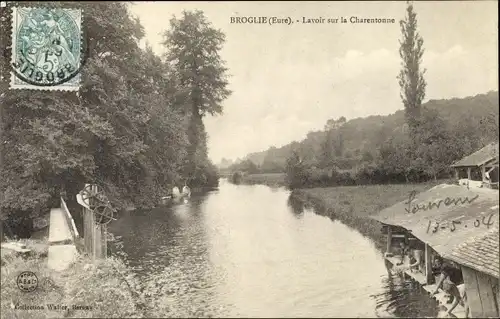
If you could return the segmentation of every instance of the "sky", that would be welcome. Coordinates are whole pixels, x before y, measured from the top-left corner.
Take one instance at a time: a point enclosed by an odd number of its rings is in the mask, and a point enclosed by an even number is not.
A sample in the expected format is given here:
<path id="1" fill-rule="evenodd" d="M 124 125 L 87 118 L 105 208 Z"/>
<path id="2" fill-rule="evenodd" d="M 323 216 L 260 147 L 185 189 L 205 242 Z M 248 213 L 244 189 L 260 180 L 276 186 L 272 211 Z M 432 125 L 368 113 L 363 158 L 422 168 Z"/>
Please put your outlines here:
<path id="1" fill-rule="evenodd" d="M 400 98 L 400 89 L 396 78 L 400 70 L 399 43 L 401 33 L 398 21 L 405 17 L 406 3 L 401 1 L 359 2 L 355 1 L 341 2 L 286 2 L 282 1 L 222 2 L 136 2 L 131 7 L 131 12 L 140 19 L 146 34 L 143 43 L 148 42 L 158 55 L 164 52 L 161 44 L 163 31 L 169 28 L 169 21 L 172 16 L 181 17 L 183 10 L 201 9 L 213 26 L 226 34 L 226 42 L 220 53 L 228 68 L 231 96 L 223 102 L 224 114 L 213 117 L 207 116 L 204 121 L 209 138 L 208 145 L 210 159 L 217 163 L 223 158 L 231 159 L 242 158 L 249 153 L 265 150 L 271 146 L 279 147 L 294 141 L 302 141 L 308 132 L 322 129 L 328 119 L 344 116 L 347 120 L 359 117 L 391 114 L 403 108 Z M 414 3 L 420 33 L 424 40 L 423 66 L 426 70 L 425 77 L 427 84 L 425 100 L 470 96 L 498 89 L 498 24 L 497 1 L 427 1 Z M 289 17 L 295 21 L 310 18 L 385 18 L 397 20 L 395 24 L 357 24 L 347 23 L 327 24 L 240 24 L 231 23 L 231 17 Z"/>

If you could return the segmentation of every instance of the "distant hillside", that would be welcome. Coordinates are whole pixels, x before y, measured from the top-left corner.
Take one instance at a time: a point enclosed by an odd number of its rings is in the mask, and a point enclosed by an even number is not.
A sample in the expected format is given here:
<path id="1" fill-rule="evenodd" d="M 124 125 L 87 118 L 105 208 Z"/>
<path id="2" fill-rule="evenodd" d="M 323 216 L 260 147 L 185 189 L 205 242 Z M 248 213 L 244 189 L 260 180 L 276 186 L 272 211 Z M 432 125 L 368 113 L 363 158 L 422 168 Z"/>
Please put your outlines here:
<path id="1" fill-rule="evenodd" d="M 222 158 L 220 162 L 216 164 L 217 168 L 220 169 L 225 169 L 229 167 L 235 163 L 231 160 L 224 158 Z"/>
<path id="2" fill-rule="evenodd" d="M 483 144 L 498 138 L 498 117 L 499 99 L 498 92 L 491 92 L 470 97 L 436 100 L 431 100 L 424 104 L 426 108 L 437 111 L 447 126 L 455 128 L 466 127 L 473 131 L 477 131 Z M 369 158 L 377 152 L 377 147 L 389 137 L 402 132 L 405 128 L 404 110 L 399 110 L 393 114 L 385 116 L 371 116 L 364 118 L 357 118 L 347 121 L 342 127 L 343 145 L 344 153 L 342 157 L 353 159 L 358 159 L 350 162 L 362 162 L 364 158 Z M 322 152 L 321 148 L 327 132 L 323 130 L 308 133 L 306 138 L 300 142 L 293 142 L 280 148 L 272 147 L 265 151 L 248 154 L 245 159 L 250 161 L 259 166 L 269 167 L 271 172 L 273 167 L 283 167 L 293 150 L 297 150 L 306 162 L 317 163 Z"/>

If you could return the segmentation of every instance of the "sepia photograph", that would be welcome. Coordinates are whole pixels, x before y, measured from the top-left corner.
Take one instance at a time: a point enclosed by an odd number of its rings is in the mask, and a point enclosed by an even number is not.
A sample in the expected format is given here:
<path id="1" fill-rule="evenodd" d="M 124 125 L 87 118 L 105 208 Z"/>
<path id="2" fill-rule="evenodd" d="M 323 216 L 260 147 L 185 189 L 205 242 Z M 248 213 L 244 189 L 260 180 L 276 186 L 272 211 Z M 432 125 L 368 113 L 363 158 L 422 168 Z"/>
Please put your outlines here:
<path id="1" fill-rule="evenodd" d="M 0 1 L 0 236 L 1 242 L 0 319 L 68 318 L 500 318 L 498 1 L 442 1 Z"/>

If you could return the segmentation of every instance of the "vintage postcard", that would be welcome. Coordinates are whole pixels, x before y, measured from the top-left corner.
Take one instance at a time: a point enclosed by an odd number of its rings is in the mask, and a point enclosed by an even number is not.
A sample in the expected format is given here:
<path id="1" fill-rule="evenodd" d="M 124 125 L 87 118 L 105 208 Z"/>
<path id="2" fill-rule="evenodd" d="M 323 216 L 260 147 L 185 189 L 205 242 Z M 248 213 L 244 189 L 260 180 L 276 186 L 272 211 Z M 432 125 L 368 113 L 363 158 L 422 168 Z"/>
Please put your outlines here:
<path id="1" fill-rule="evenodd" d="M 0 6 L 0 210 L 1 260 L 0 311 L 2 318 L 500 318 L 499 193 L 498 1 L 135 1 L 51 1 L 25 2 L 1 1 Z"/>

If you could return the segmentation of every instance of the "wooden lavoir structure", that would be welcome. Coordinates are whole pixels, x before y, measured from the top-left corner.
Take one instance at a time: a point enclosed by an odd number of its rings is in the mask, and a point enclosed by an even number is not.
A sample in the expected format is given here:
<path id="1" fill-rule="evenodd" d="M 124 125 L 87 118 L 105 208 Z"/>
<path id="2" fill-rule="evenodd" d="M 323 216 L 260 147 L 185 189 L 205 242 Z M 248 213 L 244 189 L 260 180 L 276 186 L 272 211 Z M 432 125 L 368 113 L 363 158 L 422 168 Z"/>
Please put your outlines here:
<path id="1" fill-rule="evenodd" d="M 455 178 L 458 180 L 465 177 L 469 180 L 474 181 L 481 181 L 483 187 L 498 189 L 499 181 L 499 143 L 495 142 L 487 145 L 481 149 L 451 165 L 455 172 Z M 488 180 L 487 176 L 491 177 Z"/>
<path id="2" fill-rule="evenodd" d="M 411 201 L 406 200 L 370 216 L 384 225 L 383 230 L 387 235 L 387 249 L 386 260 L 389 265 L 394 265 L 402 259 L 395 256 L 397 243 L 405 236 L 415 246 L 421 245 L 425 258 L 422 272 L 406 270 L 406 274 L 416 281 L 429 293 L 434 291 L 436 279 L 432 272 L 432 255 L 439 255 L 446 260 L 455 264 L 462 272 L 469 305 L 469 318 L 499 317 L 499 294 L 498 290 L 499 276 L 499 202 L 498 191 L 486 188 L 469 188 L 457 185 L 442 184 L 419 194 L 412 194 Z M 441 291 L 434 297 L 448 310 L 452 303 L 447 303 L 445 293 Z M 465 317 L 464 308 L 459 305 L 452 312 L 457 317 Z"/>

